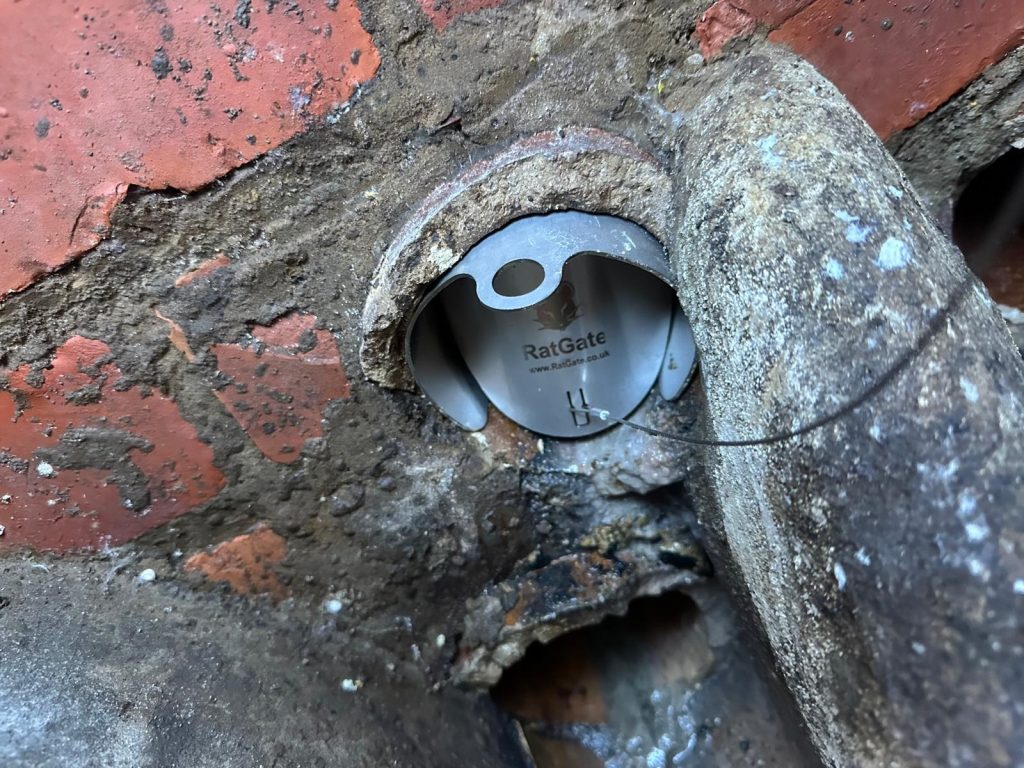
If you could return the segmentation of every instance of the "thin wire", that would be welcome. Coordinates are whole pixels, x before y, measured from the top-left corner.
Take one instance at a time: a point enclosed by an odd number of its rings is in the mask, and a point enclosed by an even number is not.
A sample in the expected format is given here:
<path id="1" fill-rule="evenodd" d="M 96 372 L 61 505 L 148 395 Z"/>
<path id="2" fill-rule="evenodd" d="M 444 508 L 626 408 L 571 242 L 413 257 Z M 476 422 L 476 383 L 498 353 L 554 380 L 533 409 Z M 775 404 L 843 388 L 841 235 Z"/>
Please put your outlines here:
<path id="1" fill-rule="evenodd" d="M 757 438 L 730 440 L 715 440 L 670 433 L 629 420 L 613 417 L 605 410 L 592 407 L 570 409 L 574 412 L 590 415 L 631 428 L 649 435 L 687 444 L 709 447 L 749 447 L 767 445 L 785 441 L 808 433 L 848 416 L 883 390 L 919 356 L 960 306 L 974 282 L 974 277 L 970 273 L 958 285 L 945 305 L 932 317 L 925 330 L 910 348 L 900 355 L 894 363 L 858 395 L 828 414 L 817 418 L 800 427 Z M 1014 234 L 1024 216 L 1024 172 L 1018 177 L 984 243 L 974 269 L 978 275 L 984 274 L 1010 237 Z"/>

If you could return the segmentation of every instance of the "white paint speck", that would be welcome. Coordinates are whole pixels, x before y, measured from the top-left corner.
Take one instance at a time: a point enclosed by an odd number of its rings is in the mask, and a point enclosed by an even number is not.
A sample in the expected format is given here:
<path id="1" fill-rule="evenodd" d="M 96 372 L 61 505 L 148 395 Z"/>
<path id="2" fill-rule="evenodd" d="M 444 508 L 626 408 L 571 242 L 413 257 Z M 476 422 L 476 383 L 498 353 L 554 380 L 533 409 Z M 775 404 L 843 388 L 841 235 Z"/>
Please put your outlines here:
<path id="1" fill-rule="evenodd" d="M 137 580 L 141 583 L 151 583 L 155 581 L 157 577 L 156 573 L 152 568 L 147 568 L 139 573 Z"/>
<path id="2" fill-rule="evenodd" d="M 646 755 L 646 762 L 647 768 L 665 768 L 666 764 L 666 753 L 662 748 L 655 747 Z"/>
<path id="3" fill-rule="evenodd" d="M 781 166 L 783 158 L 773 150 L 778 142 L 778 137 L 773 134 L 758 140 L 757 145 L 762 153 L 762 158 L 764 162 L 768 167 L 775 168 Z"/>
<path id="4" fill-rule="evenodd" d="M 986 524 L 982 523 L 973 522 L 965 524 L 965 530 L 968 540 L 973 543 L 977 543 L 983 541 L 988 537 L 990 530 Z"/>
<path id="5" fill-rule="evenodd" d="M 343 691 L 351 693 L 357 692 L 362 688 L 364 683 L 362 679 L 357 679 L 347 678 L 342 680 L 340 686 Z"/>
<path id="6" fill-rule="evenodd" d="M 901 240 L 893 237 L 888 237 L 882 245 L 876 262 L 879 267 L 886 271 L 900 269 L 908 265 L 911 259 L 911 252 L 909 246 Z"/>
<path id="7" fill-rule="evenodd" d="M 830 258 L 826 263 L 824 269 L 826 275 L 835 280 L 841 280 L 845 275 L 845 271 L 843 265 L 834 259 Z"/>
<path id="8" fill-rule="evenodd" d="M 299 86 L 292 86 L 289 90 L 289 99 L 294 111 L 299 112 L 303 111 L 309 104 L 311 100 L 311 96 L 303 92 Z"/>
<path id="9" fill-rule="evenodd" d="M 47 462 L 43 461 L 38 464 L 36 470 L 41 477 L 49 478 L 55 476 L 56 472 L 53 466 Z"/>
<path id="10" fill-rule="evenodd" d="M 446 637 L 444 633 L 436 635 L 435 642 L 436 647 L 440 649 L 444 647 L 446 643 Z"/>
<path id="11" fill-rule="evenodd" d="M 976 577 L 982 577 L 985 573 L 985 566 L 980 560 L 973 558 L 968 561 L 968 568 L 971 574 Z"/>
<path id="12" fill-rule="evenodd" d="M 0 504 L 6 505 L 10 504 L 12 500 L 12 496 L 9 494 L 0 495 Z"/>
<path id="13" fill-rule="evenodd" d="M 870 234 L 873 230 L 872 226 L 856 223 L 851 223 L 847 225 L 845 237 L 848 242 L 855 244 L 861 244 L 865 242 Z"/>
<path id="14" fill-rule="evenodd" d="M 848 242 L 856 244 L 861 244 L 865 242 L 867 238 L 874 229 L 870 225 L 862 224 L 859 216 L 854 215 L 844 210 L 837 210 L 835 213 L 836 217 L 847 224 L 845 236 Z"/>
<path id="15" fill-rule="evenodd" d="M 343 604 L 341 600 L 334 598 L 324 601 L 323 608 L 324 612 L 333 615 L 339 614 L 343 608 Z"/>
<path id="16" fill-rule="evenodd" d="M 917 471 L 923 476 L 935 481 L 944 482 L 948 482 L 956 477 L 959 467 L 959 460 L 955 458 L 946 464 L 938 463 L 934 464 L 920 463 L 916 465 Z"/>
<path id="17" fill-rule="evenodd" d="M 938 465 L 939 471 L 939 476 L 944 480 L 949 480 L 956 476 L 960 466 L 958 459 L 954 458 L 944 465 Z"/>
<path id="18" fill-rule="evenodd" d="M 976 497 L 970 492 L 966 491 L 960 494 L 957 515 L 963 521 L 970 519 L 975 513 L 977 505 Z"/>
<path id="19" fill-rule="evenodd" d="M 957 515 L 963 523 L 968 541 L 972 543 L 978 543 L 987 539 L 991 533 L 984 514 L 977 511 L 977 500 L 972 493 L 966 491 L 960 494 Z"/>
<path id="20" fill-rule="evenodd" d="M 850 211 L 835 211 L 836 217 L 841 221 L 846 224 L 846 238 L 847 242 L 859 245 L 867 240 L 867 237 L 875 228 L 869 224 L 861 223 L 860 216 L 856 216 L 849 212 Z"/>
<path id="21" fill-rule="evenodd" d="M 833 567 L 833 571 L 839 590 L 844 591 L 847 581 L 845 570 L 839 562 L 836 562 Z"/>
<path id="22" fill-rule="evenodd" d="M 1013 584 L 1013 592 L 1018 595 L 1024 595 L 1024 579 L 1016 579 Z"/>
<path id="23" fill-rule="evenodd" d="M 918 655 L 923 655 L 926 651 L 926 646 L 919 642 L 916 641 L 911 644 L 914 652 Z"/>
<path id="24" fill-rule="evenodd" d="M 872 424 L 869 428 L 869 434 L 873 440 L 880 443 L 882 439 L 883 434 L 881 429 L 877 422 Z"/>
<path id="25" fill-rule="evenodd" d="M 891 185 L 887 186 L 887 191 L 895 198 L 900 200 L 903 196 L 903 191 L 896 187 Z"/>
<path id="26" fill-rule="evenodd" d="M 6 527 L 2 525 L 0 525 L 0 537 L 4 536 L 4 535 L 6 531 Z"/>
<path id="27" fill-rule="evenodd" d="M 959 381 L 960 386 L 965 396 L 969 402 L 974 403 L 978 402 L 979 398 L 979 392 L 976 385 L 972 382 L 964 377 L 961 377 Z"/>
<path id="28" fill-rule="evenodd" d="M 866 548 L 860 547 L 855 554 L 855 558 L 856 558 L 858 562 L 865 566 L 871 566 L 872 561 L 870 556 L 865 549 Z"/>

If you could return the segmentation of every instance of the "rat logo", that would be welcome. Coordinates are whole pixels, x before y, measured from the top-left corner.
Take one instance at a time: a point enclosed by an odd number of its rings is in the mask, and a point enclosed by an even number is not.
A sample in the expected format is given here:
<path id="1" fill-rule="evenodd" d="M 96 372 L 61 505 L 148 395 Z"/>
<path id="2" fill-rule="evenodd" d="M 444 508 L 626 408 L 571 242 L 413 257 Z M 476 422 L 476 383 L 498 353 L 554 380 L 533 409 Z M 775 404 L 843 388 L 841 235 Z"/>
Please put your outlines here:
<path id="1" fill-rule="evenodd" d="M 563 280 L 549 297 L 538 304 L 536 308 L 536 321 L 542 329 L 553 330 L 564 330 L 582 315 L 575 296 L 575 289 L 572 283 Z"/>

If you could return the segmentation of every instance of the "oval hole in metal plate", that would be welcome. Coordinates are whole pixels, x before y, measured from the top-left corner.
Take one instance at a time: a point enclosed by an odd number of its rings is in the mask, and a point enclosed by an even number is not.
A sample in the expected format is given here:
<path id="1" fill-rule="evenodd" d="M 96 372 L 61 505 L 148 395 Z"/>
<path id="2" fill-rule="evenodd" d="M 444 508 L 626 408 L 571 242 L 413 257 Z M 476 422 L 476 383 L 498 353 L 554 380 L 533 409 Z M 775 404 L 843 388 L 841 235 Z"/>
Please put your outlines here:
<path id="1" fill-rule="evenodd" d="M 521 296 L 529 293 L 539 287 L 544 280 L 545 274 L 543 266 L 536 261 L 526 258 L 521 258 L 507 263 L 499 268 L 492 281 L 492 285 L 496 293 L 503 296 L 510 297 Z"/>

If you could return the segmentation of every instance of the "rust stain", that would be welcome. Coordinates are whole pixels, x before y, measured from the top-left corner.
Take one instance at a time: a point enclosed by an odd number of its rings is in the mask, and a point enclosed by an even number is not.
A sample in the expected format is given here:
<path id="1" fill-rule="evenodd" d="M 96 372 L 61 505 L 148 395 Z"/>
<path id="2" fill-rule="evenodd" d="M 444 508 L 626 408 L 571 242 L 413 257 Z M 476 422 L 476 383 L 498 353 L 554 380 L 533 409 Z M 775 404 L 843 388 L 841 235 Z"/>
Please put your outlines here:
<path id="1" fill-rule="evenodd" d="M 217 344 L 212 347 L 220 372 L 228 378 L 229 384 L 216 392 L 217 396 L 266 457 L 278 462 L 291 463 L 300 459 L 299 451 L 307 439 L 322 436 L 322 412 L 328 402 L 349 397 L 349 384 L 335 343 L 329 330 L 315 330 L 316 316 L 294 313 L 280 319 L 270 327 L 257 326 L 253 331 L 254 342 L 246 346 L 239 344 Z"/>
<path id="2" fill-rule="evenodd" d="M 522 586 L 516 602 L 513 606 L 506 614 L 504 618 L 504 627 L 512 627 L 518 625 L 530 604 L 535 597 L 537 592 L 535 585 L 530 582 L 526 582 Z"/>
<path id="3" fill-rule="evenodd" d="M 202 552 L 192 555 L 183 566 L 186 571 L 202 573 L 210 581 L 225 582 L 238 594 L 270 594 L 276 602 L 288 596 L 288 590 L 282 585 L 273 569 L 284 559 L 287 549 L 285 540 L 265 524 L 259 524 L 250 532 L 221 543 L 209 552 Z"/>
<path id="4" fill-rule="evenodd" d="M 595 552 L 584 553 L 584 560 L 574 560 L 572 564 L 573 576 L 582 599 L 589 602 L 597 598 L 605 576 L 614 570 L 614 561 Z"/>
<path id="5" fill-rule="evenodd" d="M 598 599 L 602 591 L 608 588 L 609 578 L 617 578 L 616 562 L 593 551 L 562 556 L 539 569 L 529 572 L 518 585 L 518 591 L 515 604 L 508 610 L 503 618 L 505 628 L 521 627 L 549 613 L 559 605 L 569 602 L 573 604 L 590 603 Z"/>
<path id="6" fill-rule="evenodd" d="M 842 0 L 817 0 L 769 35 L 769 40 L 787 45 L 810 61 L 839 88 L 883 139 L 920 121 L 1012 49 L 1024 43 L 1024 4 L 1017 0 L 990 0 L 986 2 L 934 3 L 859 2 L 848 4 Z"/>
<path id="7" fill-rule="evenodd" d="M 488 407 L 488 420 L 482 434 L 488 448 L 494 457 L 512 466 L 524 466 L 534 459 L 539 453 L 537 438 L 529 432 L 492 407 Z"/>
<path id="8" fill-rule="evenodd" d="M 119 545 L 184 513 L 215 496 L 225 482 L 221 472 L 214 466 L 212 449 L 203 442 L 172 401 L 161 394 L 123 386 L 122 373 L 112 360 L 111 349 L 104 342 L 75 336 L 58 349 L 48 370 L 34 371 L 26 365 L 8 373 L 6 387 L 0 390 L 0 521 L 6 530 L 0 546 L 60 552 Z"/>
<path id="9" fill-rule="evenodd" d="M 358 86 L 373 77 L 381 59 L 353 0 L 298 4 L 219 4 L 199 0 L 137 2 L 133 0 L 46 1 L 5 3 L 0 31 L 0 81 L 0 297 L 22 289 L 96 245 L 108 230 L 111 211 L 134 184 L 149 189 L 174 188 L 191 192 L 281 144 L 350 99 Z"/>
<path id="10" fill-rule="evenodd" d="M 420 6 L 438 32 L 442 31 L 460 16 L 501 5 L 506 0 L 419 0 Z"/>

